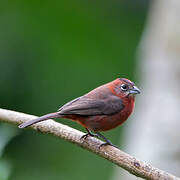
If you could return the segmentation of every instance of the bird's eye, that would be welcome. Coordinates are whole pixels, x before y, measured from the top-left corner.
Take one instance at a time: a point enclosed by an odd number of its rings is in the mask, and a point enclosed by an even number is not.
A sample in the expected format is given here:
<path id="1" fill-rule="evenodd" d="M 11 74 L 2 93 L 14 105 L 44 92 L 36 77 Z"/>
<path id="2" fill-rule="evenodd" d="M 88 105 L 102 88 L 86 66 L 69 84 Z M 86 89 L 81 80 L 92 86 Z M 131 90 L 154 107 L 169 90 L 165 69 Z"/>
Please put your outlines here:
<path id="1" fill-rule="evenodd" d="M 121 85 L 121 90 L 125 91 L 128 90 L 128 85 L 124 84 Z"/>

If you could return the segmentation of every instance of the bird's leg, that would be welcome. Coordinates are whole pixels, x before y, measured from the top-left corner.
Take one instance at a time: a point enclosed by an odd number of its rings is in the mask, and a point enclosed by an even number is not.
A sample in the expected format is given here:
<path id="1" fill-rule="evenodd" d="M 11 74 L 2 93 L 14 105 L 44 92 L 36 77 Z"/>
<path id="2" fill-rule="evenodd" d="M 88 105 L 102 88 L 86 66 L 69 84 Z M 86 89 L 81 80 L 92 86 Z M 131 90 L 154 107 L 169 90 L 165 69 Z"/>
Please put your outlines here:
<path id="1" fill-rule="evenodd" d="M 109 140 L 101 134 L 99 132 L 93 133 L 88 129 L 86 127 L 87 133 L 80 138 L 82 139 L 86 139 L 88 136 L 101 138 L 102 139 L 106 142 L 102 144 L 101 143 L 100 147 L 108 145 L 110 145 L 114 147 L 118 148 L 116 145 L 112 144 L 110 140 Z"/>
<path id="2" fill-rule="evenodd" d="M 93 133 L 88 129 L 86 127 L 87 133 L 81 137 L 81 139 L 85 139 L 89 136 L 94 137 L 99 137 L 97 134 Z"/>
<path id="3" fill-rule="evenodd" d="M 112 144 L 110 140 L 109 140 L 101 134 L 98 132 L 97 131 L 96 135 L 101 138 L 106 142 L 102 144 L 101 143 L 100 147 L 108 145 L 110 145 L 114 147 L 119 149 L 116 145 Z"/>

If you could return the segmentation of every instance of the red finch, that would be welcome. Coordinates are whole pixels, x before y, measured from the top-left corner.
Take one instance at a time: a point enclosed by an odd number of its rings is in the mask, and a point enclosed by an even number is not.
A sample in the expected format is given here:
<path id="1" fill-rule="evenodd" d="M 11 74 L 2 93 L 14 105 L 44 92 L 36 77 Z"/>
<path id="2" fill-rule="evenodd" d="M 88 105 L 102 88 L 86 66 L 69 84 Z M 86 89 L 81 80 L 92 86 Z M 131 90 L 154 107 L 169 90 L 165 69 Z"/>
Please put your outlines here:
<path id="1" fill-rule="evenodd" d="M 140 93 L 140 90 L 136 87 L 134 83 L 127 79 L 123 78 L 118 78 L 113 81 L 103 85 L 93 90 L 86 94 L 71 101 L 67 103 L 58 110 L 58 112 L 48 114 L 21 124 L 18 128 L 24 128 L 36 123 L 52 118 L 66 118 L 75 121 L 85 127 L 88 133 L 82 137 L 85 138 L 88 136 L 94 136 L 99 137 L 104 139 L 106 143 L 102 144 L 103 145 L 109 144 L 115 146 L 101 134 L 100 135 L 99 131 L 106 131 L 114 128 L 122 124 L 129 117 L 132 112 L 134 108 L 135 99 L 135 95 Z M 90 132 L 93 131 L 94 133 Z"/>

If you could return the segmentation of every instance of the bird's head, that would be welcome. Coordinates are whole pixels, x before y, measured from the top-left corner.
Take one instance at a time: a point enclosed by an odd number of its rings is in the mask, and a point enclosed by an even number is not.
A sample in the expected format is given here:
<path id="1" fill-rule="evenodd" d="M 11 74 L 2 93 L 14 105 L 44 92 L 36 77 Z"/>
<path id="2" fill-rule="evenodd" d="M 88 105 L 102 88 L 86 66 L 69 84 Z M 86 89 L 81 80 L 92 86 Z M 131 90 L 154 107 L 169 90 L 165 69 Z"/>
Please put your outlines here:
<path id="1" fill-rule="evenodd" d="M 113 91 L 115 94 L 116 95 L 120 97 L 131 97 L 135 98 L 133 97 L 137 94 L 140 94 L 140 91 L 138 87 L 136 86 L 135 85 L 133 82 L 125 78 L 117 78 L 117 79 L 113 81 Z"/>

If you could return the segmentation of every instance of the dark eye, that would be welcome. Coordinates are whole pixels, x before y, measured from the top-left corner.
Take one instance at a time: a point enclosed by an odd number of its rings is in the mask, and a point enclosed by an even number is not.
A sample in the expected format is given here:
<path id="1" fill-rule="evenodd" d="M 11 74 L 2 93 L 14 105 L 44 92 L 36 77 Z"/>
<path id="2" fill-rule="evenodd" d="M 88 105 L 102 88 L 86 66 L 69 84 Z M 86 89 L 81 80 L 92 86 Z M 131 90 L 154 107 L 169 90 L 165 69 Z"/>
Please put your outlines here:
<path id="1" fill-rule="evenodd" d="M 125 91 L 128 90 L 128 85 L 124 84 L 121 85 L 121 90 Z"/>

